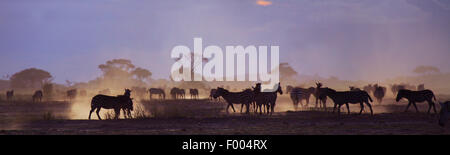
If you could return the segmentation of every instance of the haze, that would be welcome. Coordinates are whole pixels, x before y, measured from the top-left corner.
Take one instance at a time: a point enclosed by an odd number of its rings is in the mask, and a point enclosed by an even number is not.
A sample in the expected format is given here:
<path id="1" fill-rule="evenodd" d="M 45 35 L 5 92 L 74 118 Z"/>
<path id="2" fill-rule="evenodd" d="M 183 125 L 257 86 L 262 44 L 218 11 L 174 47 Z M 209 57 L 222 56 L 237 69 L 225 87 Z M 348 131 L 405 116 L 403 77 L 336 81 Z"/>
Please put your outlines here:
<path id="1" fill-rule="evenodd" d="M 0 76 L 11 75 L 26 68 L 35 67 L 47 70 L 55 77 L 54 81 L 62 83 L 66 80 L 82 82 L 94 79 L 101 74 L 98 65 L 115 58 L 124 58 L 132 60 L 135 65 L 148 69 L 153 73 L 152 78 L 169 78 L 170 68 L 174 61 L 170 57 L 170 50 L 177 45 L 186 45 L 193 48 L 193 37 L 202 37 L 204 46 L 218 45 L 223 47 L 227 45 L 280 45 L 280 62 L 287 62 L 301 74 L 328 76 L 336 76 L 341 79 L 358 80 L 376 80 L 412 74 L 415 67 L 422 65 L 436 66 L 443 72 L 450 72 L 450 28 L 450 2 L 446 0 L 343 0 L 337 1 L 325 0 L 190 0 L 144 1 L 101 0 L 97 1 L 61 1 L 57 0 L 27 1 L 2 0 L 0 4 Z"/>

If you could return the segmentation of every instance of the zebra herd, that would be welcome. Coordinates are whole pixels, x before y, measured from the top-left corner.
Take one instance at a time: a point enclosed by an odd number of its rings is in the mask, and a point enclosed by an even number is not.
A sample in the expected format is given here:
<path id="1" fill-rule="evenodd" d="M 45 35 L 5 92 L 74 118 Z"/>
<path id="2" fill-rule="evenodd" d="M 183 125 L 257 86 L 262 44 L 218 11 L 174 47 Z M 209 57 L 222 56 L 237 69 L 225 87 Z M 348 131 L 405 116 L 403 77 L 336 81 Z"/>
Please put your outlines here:
<path id="1" fill-rule="evenodd" d="M 42 102 L 43 94 L 44 93 L 40 90 L 37 90 L 37 92 L 36 90 L 32 96 L 32 102 Z M 6 94 L 6 100 L 8 101 L 12 101 L 14 97 L 14 90 L 9 90 L 11 91 L 7 91 Z"/>
<path id="2" fill-rule="evenodd" d="M 219 86 L 217 89 L 211 90 L 212 98 L 216 99 L 221 96 L 227 103 L 226 113 L 228 113 L 230 106 L 235 113 L 235 110 L 233 104 L 241 104 L 241 113 L 245 106 L 246 110 L 246 114 L 250 113 L 251 106 L 253 106 L 254 113 L 258 113 L 259 108 L 259 114 L 266 113 L 272 115 L 276 104 L 277 94 L 279 93 L 281 96 L 283 93 L 279 82 L 276 86 L 277 88 L 275 92 L 263 92 L 261 89 L 261 83 L 257 83 L 256 86 L 251 89 L 246 89 L 242 91 L 238 92 L 230 92 L 230 91 Z"/>

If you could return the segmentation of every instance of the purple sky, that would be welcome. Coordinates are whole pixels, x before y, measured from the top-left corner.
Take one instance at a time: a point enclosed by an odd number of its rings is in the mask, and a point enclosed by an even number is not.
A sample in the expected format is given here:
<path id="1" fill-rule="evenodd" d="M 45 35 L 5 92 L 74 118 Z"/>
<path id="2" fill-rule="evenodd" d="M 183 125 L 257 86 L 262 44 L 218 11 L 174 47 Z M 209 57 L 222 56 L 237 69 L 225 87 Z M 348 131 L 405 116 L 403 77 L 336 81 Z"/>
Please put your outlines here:
<path id="1" fill-rule="evenodd" d="M 414 68 L 419 65 L 429 65 L 436 66 L 444 72 L 450 72 L 450 1 L 444 0 L 269 0 L 272 4 L 264 6 L 258 5 L 257 0 L 170 0 L 150 1 L 100 0 L 93 1 L 87 0 L 28 0 L 1 0 L 0 5 L 0 75 L 10 75 L 25 68 L 36 67 L 49 71 L 55 78 L 55 82 L 92 80 L 101 74 L 98 65 L 114 58 L 130 58 L 135 65 L 151 70 L 156 78 L 168 78 L 173 61 L 170 57 L 170 50 L 177 45 L 186 45 L 193 48 L 193 37 L 202 37 L 204 46 L 218 45 L 225 49 L 224 45 L 280 45 L 280 61 L 289 63 L 301 74 L 318 74 L 325 77 L 334 75 L 342 79 L 355 80 L 359 79 L 376 80 L 402 75 L 411 75 Z"/>

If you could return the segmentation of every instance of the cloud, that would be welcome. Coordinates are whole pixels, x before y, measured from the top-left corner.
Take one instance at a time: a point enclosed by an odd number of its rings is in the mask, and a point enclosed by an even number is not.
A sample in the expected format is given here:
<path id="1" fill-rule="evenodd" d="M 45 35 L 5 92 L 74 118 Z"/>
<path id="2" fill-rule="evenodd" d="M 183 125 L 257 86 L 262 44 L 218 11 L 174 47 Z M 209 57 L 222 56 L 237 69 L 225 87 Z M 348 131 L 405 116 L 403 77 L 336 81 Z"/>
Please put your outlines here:
<path id="1" fill-rule="evenodd" d="M 261 0 L 257 0 L 256 4 L 261 6 L 265 6 L 272 5 L 272 2 L 271 1 Z"/>

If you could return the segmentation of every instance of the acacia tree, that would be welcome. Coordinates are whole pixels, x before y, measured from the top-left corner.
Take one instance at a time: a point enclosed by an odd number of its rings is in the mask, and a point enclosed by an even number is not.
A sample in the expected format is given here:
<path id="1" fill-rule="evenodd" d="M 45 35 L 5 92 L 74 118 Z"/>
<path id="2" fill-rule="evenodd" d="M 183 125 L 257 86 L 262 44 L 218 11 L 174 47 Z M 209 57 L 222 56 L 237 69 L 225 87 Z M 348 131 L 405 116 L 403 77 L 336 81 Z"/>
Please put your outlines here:
<path id="1" fill-rule="evenodd" d="M 152 74 L 149 70 L 138 67 L 137 67 L 133 64 L 132 64 L 131 60 L 123 59 L 114 59 L 108 61 L 104 64 L 99 65 L 98 67 L 103 73 L 103 80 L 104 80 L 117 84 L 119 83 L 125 85 L 125 86 L 136 85 L 136 82 L 141 83 L 145 83 L 145 79 L 150 79 Z"/>
<path id="2" fill-rule="evenodd" d="M 14 74 L 10 77 L 11 87 L 14 88 L 33 88 L 33 89 L 37 88 L 41 88 L 44 83 L 50 83 L 52 79 L 52 75 L 48 72 L 44 70 L 34 68 L 30 68 L 21 71 Z"/>

